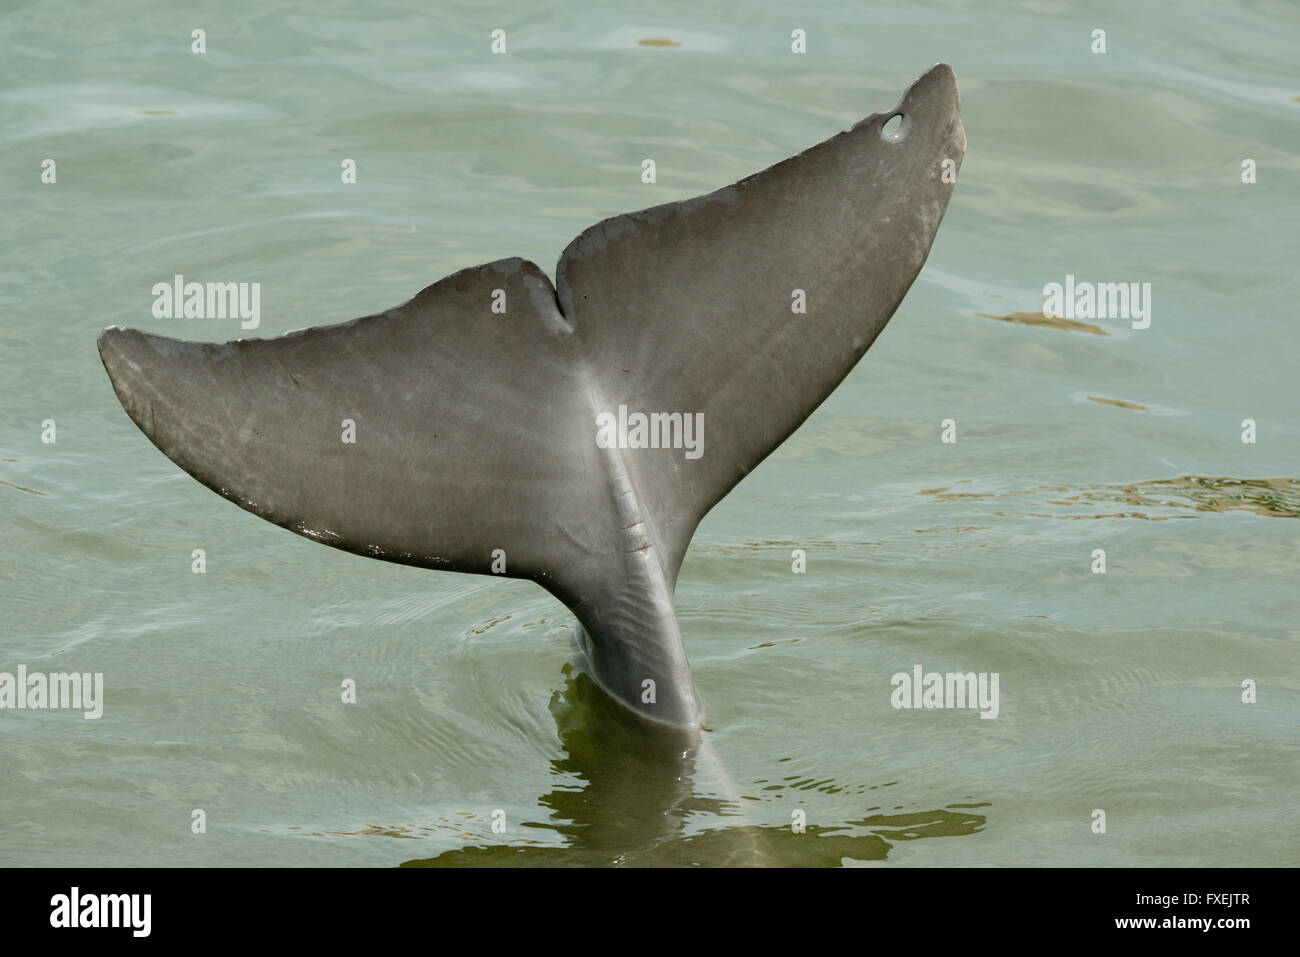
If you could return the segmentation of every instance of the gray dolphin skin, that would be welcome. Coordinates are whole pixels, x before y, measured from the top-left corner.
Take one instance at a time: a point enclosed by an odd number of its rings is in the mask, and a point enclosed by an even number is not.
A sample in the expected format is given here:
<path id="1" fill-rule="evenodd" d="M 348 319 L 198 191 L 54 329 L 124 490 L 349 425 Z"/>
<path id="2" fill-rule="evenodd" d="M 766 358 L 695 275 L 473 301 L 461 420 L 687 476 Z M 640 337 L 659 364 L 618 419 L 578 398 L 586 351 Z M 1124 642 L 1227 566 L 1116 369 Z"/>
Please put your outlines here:
<path id="1" fill-rule="evenodd" d="M 123 408 L 158 449 L 200 482 L 253 514 L 316 541 L 365 556 L 428 568 L 531 579 L 563 602 L 578 619 L 578 665 L 612 700 L 657 726 L 697 737 L 703 718 L 673 604 L 676 576 L 702 517 L 825 401 L 876 339 L 923 266 L 946 208 L 966 146 L 954 71 L 940 63 L 913 82 L 898 105 L 769 168 L 707 195 L 605 219 L 572 240 L 558 261 L 555 283 L 535 264 L 513 257 L 458 271 L 387 312 L 271 338 L 204 344 L 111 326 L 98 337 L 99 353 Z M 627 417 L 627 439 L 600 440 L 601 425 Z M 685 424 L 695 423 L 694 447 L 681 447 Z M 639 412 L 652 423 L 653 437 L 638 429 Z M 344 419 L 354 422 L 355 441 L 344 441 Z"/>

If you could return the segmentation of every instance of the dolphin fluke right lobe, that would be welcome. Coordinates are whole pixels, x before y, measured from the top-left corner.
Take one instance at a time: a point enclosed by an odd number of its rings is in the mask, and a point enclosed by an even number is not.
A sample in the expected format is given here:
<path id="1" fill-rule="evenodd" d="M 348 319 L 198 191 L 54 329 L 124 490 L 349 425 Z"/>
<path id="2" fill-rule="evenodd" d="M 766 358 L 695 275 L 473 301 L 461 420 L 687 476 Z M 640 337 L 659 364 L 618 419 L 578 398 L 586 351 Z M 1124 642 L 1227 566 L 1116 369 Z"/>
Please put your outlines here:
<path id="1" fill-rule="evenodd" d="M 579 617 L 590 675 L 611 696 L 647 720 L 694 732 L 700 726 L 699 706 L 672 602 L 677 575 L 693 532 L 705 514 L 806 419 L 861 358 L 898 306 L 928 255 L 965 149 L 955 76 L 941 63 L 916 80 L 895 109 L 875 115 L 790 159 L 711 194 L 603 220 L 569 243 L 557 266 L 556 285 L 532 262 L 506 259 L 456 272 L 388 312 L 278 337 L 209 345 L 112 327 L 99 336 L 100 353 L 124 409 L 157 447 L 198 480 L 256 515 L 320 542 L 372 557 L 419 566 L 533 579 L 553 593 Z M 702 428 L 696 455 L 681 447 L 638 447 L 638 438 L 598 443 L 599 416 L 654 416 L 666 439 L 687 415 Z M 898 134 L 884 135 L 884 122 L 901 113 Z"/>

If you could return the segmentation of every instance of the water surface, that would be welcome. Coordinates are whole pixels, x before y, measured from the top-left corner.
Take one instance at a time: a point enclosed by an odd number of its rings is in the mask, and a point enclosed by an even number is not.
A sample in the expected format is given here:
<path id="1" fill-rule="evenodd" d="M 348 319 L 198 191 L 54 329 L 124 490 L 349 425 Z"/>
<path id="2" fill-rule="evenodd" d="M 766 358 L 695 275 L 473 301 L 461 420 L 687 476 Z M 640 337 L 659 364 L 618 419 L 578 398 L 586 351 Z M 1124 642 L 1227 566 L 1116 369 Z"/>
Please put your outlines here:
<path id="1" fill-rule="evenodd" d="M 525 4 L 321 2 L 295 7 L 235 0 L 198 15 L 185 3 L 13 3 L 0 16 L 0 529 L 0 670 L 104 672 L 105 714 L 0 711 L 0 864 L 537 864 L 1238 865 L 1300 863 L 1297 744 L 1300 721 L 1300 496 L 1296 308 L 1300 7 L 1286 2 L 1089 3 L 1071 2 L 665 5 L 648 12 L 601 0 L 555 14 Z M 895 104 L 912 78 L 940 59 L 957 71 L 970 149 L 927 267 L 869 355 L 807 424 L 704 520 L 682 570 L 676 600 L 709 727 L 704 753 L 685 759 L 624 738 L 569 673 L 571 616 L 536 585 L 396 567 L 320 547 L 244 513 L 200 486 L 153 449 L 120 409 L 94 350 L 108 323 L 215 341 L 246 335 L 235 322 L 154 320 L 151 287 L 173 277 L 262 283 L 261 336 L 373 313 L 459 268 L 517 254 L 550 268 L 569 240 L 601 217 L 714 190 Z M 1080 280 L 1151 282 L 1152 325 L 1040 323 L 1044 283 Z M 914 667 L 1000 673 L 1000 713 L 894 710 L 890 676 Z M 488 52 L 496 27 L 507 30 L 507 56 Z M 342 159 L 357 161 L 357 184 L 340 184 Z M 790 53 L 792 29 L 807 31 L 808 53 Z M 657 160 L 657 184 L 640 181 L 644 157 Z M 1242 159 L 1256 160 L 1258 183 L 1241 183 Z M 206 29 L 207 53 L 189 52 L 194 28 Z M 57 183 L 41 184 L 43 159 L 57 160 Z M 340 702 L 342 680 L 357 682 L 357 704 Z M 1107 53 L 1089 51 L 1095 28 L 1107 30 Z M 940 442 L 942 420 L 956 421 L 957 443 Z M 1257 704 L 1241 703 L 1245 679 L 1258 682 Z M 206 812 L 207 834 L 191 833 L 193 810 Z M 807 573 L 791 573 L 793 550 L 806 551 Z M 57 422 L 56 444 L 41 442 L 43 420 Z"/>

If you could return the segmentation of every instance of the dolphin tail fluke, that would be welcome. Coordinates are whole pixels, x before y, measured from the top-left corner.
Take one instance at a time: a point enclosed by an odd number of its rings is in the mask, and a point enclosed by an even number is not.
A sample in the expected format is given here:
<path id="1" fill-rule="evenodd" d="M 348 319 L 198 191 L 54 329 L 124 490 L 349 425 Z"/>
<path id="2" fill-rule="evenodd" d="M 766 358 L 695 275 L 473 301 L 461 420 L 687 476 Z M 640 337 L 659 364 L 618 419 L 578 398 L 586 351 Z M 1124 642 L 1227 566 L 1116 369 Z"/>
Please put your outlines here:
<path id="1" fill-rule="evenodd" d="M 770 168 L 711 194 L 604 220 L 575 238 L 558 262 L 556 285 L 533 263 L 512 258 L 460 271 L 386 313 L 273 338 L 210 345 L 110 327 L 100 337 L 100 354 L 124 409 L 160 450 L 205 485 L 259 516 L 314 540 L 363 555 L 425 567 L 532 579 L 560 598 L 581 620 L 592 677 L 618 701 L 650 720 L 680 728 L 699 728 L 699 709 L 671 597 L 693 531 L 711 507 L 805 420 L 852 368 L 884 327 L 923 264 L 942 217 L 965 146 L 952 70 L 939 64 L 915 82 L 897 106 Z M 885 133 L 884 123 L 901 114 L 898 133 Z"/>

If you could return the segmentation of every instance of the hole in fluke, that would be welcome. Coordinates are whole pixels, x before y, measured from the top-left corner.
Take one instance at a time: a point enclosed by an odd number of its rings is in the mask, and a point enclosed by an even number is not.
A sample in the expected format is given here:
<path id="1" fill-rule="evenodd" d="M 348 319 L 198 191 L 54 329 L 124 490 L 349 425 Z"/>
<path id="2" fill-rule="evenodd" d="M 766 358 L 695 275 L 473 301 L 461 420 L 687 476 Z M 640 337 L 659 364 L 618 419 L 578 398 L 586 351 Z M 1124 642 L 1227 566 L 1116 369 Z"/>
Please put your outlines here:
<path id="1" fill-rule="evenodd" d="M 903 113 L 896 113 L 885 121 L 881 128 L 880 136 L 888 142 L 897 142 L 903 138 L 905 129 L 905 119 Z"/>

